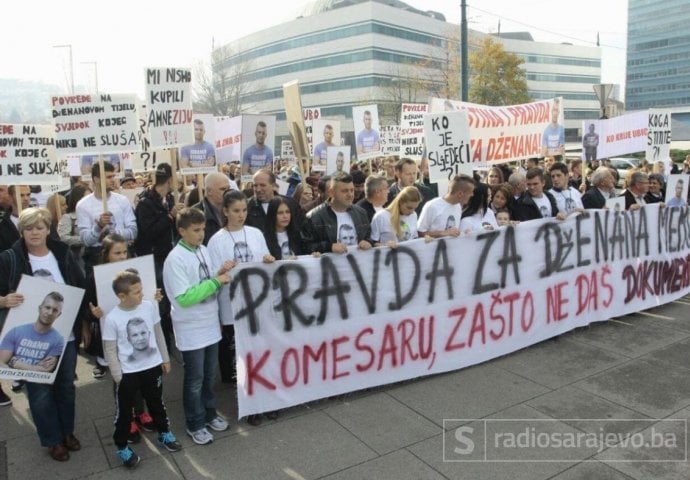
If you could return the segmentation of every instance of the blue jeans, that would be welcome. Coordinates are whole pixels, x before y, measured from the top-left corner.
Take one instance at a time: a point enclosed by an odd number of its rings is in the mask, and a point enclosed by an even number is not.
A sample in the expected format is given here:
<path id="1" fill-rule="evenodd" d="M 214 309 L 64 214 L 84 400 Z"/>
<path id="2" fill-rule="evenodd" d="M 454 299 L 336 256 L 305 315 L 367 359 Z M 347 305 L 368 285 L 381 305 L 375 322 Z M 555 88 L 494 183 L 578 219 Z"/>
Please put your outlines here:
<path id="1" fill-rule="evenodd" d="M 183 405 L 187 429 L 192 432 L 205 427 L 206 423 L 216 417 L 216 402 L 213 390 L 218 352 L 218 342 L 200 349 L 182 352 L 184 364 L 183 399 Z"/>
<path id="2" fill-rule="evenodd" d="M 26 382 L 26 387 L 31 414 L 42 446 L 47 447 L 61 444 L 66 437 L 74 432 L 75 414 L 75 387 L 74 382 L 77 357 L 77 349 L 75 341 L 69 341 L 66 347 L 53 385 Z"/>

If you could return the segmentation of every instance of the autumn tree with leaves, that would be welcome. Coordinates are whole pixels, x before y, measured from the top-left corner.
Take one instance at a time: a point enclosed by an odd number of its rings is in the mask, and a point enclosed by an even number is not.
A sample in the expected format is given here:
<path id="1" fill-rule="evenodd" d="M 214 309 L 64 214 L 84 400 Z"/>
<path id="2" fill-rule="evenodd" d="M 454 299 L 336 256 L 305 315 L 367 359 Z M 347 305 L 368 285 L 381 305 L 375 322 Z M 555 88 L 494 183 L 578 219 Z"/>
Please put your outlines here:
<path id="1" fill-rule="evenodd" d="M 477 48 L 469 53 L 469 64 L 470 74 L 469 101 L 478 104 L 496 106 L 527 103 L 532 101 L 528 93 L 525 71 L 523 67 L 524 61 L 514 54 L 505 51 L 500 42 L 495 41 L 487 35 Z"/>

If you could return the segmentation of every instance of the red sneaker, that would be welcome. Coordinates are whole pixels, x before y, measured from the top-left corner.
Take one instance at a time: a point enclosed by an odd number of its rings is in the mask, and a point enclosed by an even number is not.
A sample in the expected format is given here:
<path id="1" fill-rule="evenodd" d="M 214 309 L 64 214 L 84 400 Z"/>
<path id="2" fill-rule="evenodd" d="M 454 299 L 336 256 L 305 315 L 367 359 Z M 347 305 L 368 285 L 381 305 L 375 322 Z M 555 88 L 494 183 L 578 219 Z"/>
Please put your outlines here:
<path id="1" fill-rule="evenodd" d="M 155 430 L 155 425 L 154 421 L 148 412 L 144 412 L 135 416 L 135 420 L 139 427 L 148 432 L 151 432 Z"/>

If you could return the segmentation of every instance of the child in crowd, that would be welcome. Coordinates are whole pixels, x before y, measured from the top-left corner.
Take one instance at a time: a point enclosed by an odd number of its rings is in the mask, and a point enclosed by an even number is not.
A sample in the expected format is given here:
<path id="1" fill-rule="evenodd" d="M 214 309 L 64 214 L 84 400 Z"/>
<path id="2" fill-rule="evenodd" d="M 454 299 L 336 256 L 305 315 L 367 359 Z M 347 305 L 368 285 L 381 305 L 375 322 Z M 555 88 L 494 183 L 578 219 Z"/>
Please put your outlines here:
<path id="1" fill-rule="evenodd" d="M 212 442 L 214 437 L 208 430 L 223 431 L 228 428 L 228 423 L 216 410 L 216 401 L 213 389 L 221 333 L 218 310 L 217 294 L 223 284 L 230 284 L 230 277 L 227 273 L 234 264 L 225 261 L 218 270 L 215 277 L 211 276 L 209 254 L 203 243 L 205 231 L 205 219 L 203 211 L 193 208 L 184 208 L 177 215 L 177 228 L 181 238 L 165 260 L 163 274 L 165 289 L 171 301 L 171 314 L 177 347 L 182 354 L 184 362 L 183 401 L 187 433 L 195 443 L 202 445 Z"/>
<path id="2" fill-rule="evenodd" d="M 104 316 L 104 312 L 97 304 L 97 296 L 93 268 L 87 278 L 86 298 L 91 312 L 91 338 L 89 344 L 85 346 L 85 351 L 95 357 L 96 365 L 92 372 L 93 378 L 100 379 L 106 376 L 108 369 L 107 363 L 104 357 L 102 338 L 102 325 L 101 320 Z M 133 404 L 134 415 L 130 425 L 128 443 L 138 443 L 141 439 L 140 428 L 148 432 L 152 432 L 155 427 L 153 419 L 145 409 L 143 398 L 140 393 L 136 393 Z M 106 236 L 103 240 L 99 259 L 101 264 L 117 262 L 128 259 L 128 243 L 125 238 L 118 234 L 113 233 Z M 157 292 L 156 301 L 162 293 Z"/>
<path id="3" fill-rule="evenodd" d="M 417 219 L 416 208 L 422 200 L 422 195 L 416 187 L 412 186 L 407 186 L 393 199 L 388 207 L 376 213 L 373 218 L 371 226 L 372 230 L 371 237 L 374 242 L 384 245 L 394 246 L 399 242 L 415 239 L 418 237 L 417 228 Z"/>
<path id="4" fill-rule="evenodd" d="M 170 372 L 170 363 L 157 309 L 152 302 L 143 300 L 143 288 L 141 278 L 134 271 L 126 271 L 118 274 L 113 281 L 112 287 L 120 302 L 105 316 L 103 332 L 104 351 L 113 379 L 116 384 L 116 412 L 115 431 L 113 436 L 119 458 L 127 468 L 135 468 L 141 459 L 128 445 L 128 437 L 135 394 L 139 391 L 145 399 L 158 433 L 158 440 L 161 446 L 172 452 L 178 451 L 182 448 L 169 428 L 169 423 L 162 397 L 162 374 Z"/>
<path id="5" fill-rule="evenodd" d="M 496 221 L 499 227 L 502 227 L 507 226 L 511 224 L 510 215 L 508 209 L 504 208 L 497 210 L 495 214 Z"/>
<path id="6" fill-rule="evenodd" d="M 233 267 L 238 263 L 263 261 L 265 263 L 273 263 L 275 259 L 270 253 L 263 234 L 259 229 L 244 225 L 247 215 L 247 201 L 245 195 L 240 192 L 231 190 L 224 193 L 223 200 L 223 213 L 227 221 L 225 227 L 214 234 L 209 241 L 208 246 L 212 269 L 222 270 L 224 265 L 229 265 Z M 220 297 L 220 314 L 221 322 L 224 326 L 232 326 L 234 316 L 231 308 L 229 287 L 223 287 Z M 246 420 L 252 425 L 259 425 L 262 418 L 258 415 L 251 415 Z M 277 416 L 275 412 L 266 413 L 266 417 L 273 418 Z"/>

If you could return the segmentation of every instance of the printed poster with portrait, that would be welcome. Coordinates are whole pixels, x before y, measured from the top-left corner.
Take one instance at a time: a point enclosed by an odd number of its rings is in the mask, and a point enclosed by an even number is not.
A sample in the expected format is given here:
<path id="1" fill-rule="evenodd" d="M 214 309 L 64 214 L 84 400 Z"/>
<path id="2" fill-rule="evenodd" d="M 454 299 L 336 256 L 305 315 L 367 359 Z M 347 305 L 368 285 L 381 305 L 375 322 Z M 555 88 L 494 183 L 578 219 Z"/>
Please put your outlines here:
<path id="1" fill-rule="evenodd" d="M 349 173 L 350 169 L 350 151 L 351 147 L 347 144 L 342 146 L 332 147 L 328 147 L 327 152 L 327 158 L 326 175 L 333 175 L 337 173 Z"/>
<path id="2" fill-rule="evenodd" d="M 380 127 L 377 104 L 353 107 L 353 119 L 355 134 L 355 147 L 358 160 L 363 160 L 371 158 L 381 154 Z"/>
<path id="3" fill-rule="evenodd" d="M 341 139 L 340 121 L 325 119 L 317 119 L 313 121 L 313 131 L 314 147 L 312 153 L 312 166 L 311 170 L 317 172 L 322 172 L 326 171 L 328 155 L 328 148 L 341 145 L 340 139 Z"/>
<path id="4" fill-rule="evenodd" d="M 212 114 L 195 114 L 192 121 L 194 133 L 194 142 L 180 147 L 178 154 L 178 168 L 183 175 L 189 175 L 210 173 L 216 171 L 216 152 L 215 148 L 216 128 L 216 121 Z"/>
<path id="5" fill-rule="evenodd" d="M 264 168 L 272 169 L 274 154 L 273 150 L 275 143 L 275 116 L 269 115 L 242 115 L 241 148 L 242 153 L 241 162 L 241 178 L 242 182 L 251 181 L 254 173 Z"/>
<path id="6" fill-rule="evenodd" d="M 153 254 L 112 263 L 108 263 L 94 266 L 94 276 L 96 288 L 98 306 L 107 314 L 114 307 L 120 303 L 112 288 L 112 284 L 113 280 L 117 274 L 128 269 L 134 269 L 142 280 L 144 300 L 148 300 L 157 305 L 155 298 L 156 288 L 156 279 L 154 265 Z"/>
<path id="7" fill-rule="evenodd" d="M 24 380 L 36 383 L 50 384 L 54 382 L 63 354 L 72 331 L 72 327 L 79 312 L 84 293 L 83 289 L 53 282 L 49 272 L 45 271 L 48 275 L 37 276 L 38 270 L 33 276 L 23 275 L 16 291 L 24 296 L 24 303 L 9 310 L 0 338 L 0 379 L 15 380 Z"/>
<path id="8" fill-rule="evenodd" d="M 665 204 L 667 208 L 685 207 L 687 206 L 688 190 L 688 184 L 690 180 L 690 175 L 686 174 L 675 174 L 670 176 L 669 174 L 666 189 Z"/>
<path id="9" fill-rule="evenodd" d="M 105 155 L 83 155 L 79 157 L 79 163 L 81 175 L 81 179 L 84 181 L 91 181 L 91 172 L 94 165 L 98 164 L 99 160 L 99 156 L 103 158 L 104 162 L 108 162 L 114 166 L 115 170 L 116 178 L 123 178 L 126 167 L 125 162 L 125 158 L 129 156 L 129 154 L 107 154 Z"/>

